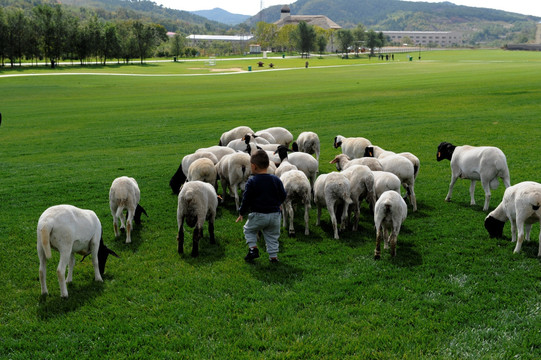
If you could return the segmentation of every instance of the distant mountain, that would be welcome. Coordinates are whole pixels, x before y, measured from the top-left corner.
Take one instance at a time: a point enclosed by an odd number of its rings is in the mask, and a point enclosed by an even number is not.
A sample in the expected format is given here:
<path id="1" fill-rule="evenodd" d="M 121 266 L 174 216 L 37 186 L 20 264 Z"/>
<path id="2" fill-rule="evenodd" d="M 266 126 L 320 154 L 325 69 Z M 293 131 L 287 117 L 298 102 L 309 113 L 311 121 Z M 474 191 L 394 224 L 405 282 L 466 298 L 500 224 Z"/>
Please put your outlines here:
<path id="1" fill-rule="evenodd" d="M 248 15 L 234 14 L 220 8 L 215 8 L 211 10 L 204 10 L 192 11 L 192 13 L 210 20 L 230 25 L 236 25 L 241 23 L 252 17 Z"/>

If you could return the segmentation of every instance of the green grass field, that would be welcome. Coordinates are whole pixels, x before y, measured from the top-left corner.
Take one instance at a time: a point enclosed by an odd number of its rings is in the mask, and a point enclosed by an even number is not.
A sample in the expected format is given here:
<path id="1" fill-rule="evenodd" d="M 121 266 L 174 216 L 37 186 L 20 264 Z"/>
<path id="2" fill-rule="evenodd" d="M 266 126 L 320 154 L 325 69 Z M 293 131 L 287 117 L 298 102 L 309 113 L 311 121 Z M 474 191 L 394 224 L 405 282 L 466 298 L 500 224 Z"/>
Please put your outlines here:
<path id="1" fill-rule="evenodd" d="M 504 230 L 505 239 L 490 239 L 483 225 L 483 191 L 478 183 L 475 206 L 469 206 L 469 181 L 457 181 L 451 203 L 444 202 L 451 174 L 449 162 L 436 162 L 436 147 L 442 141 L 461 144 L 499 146 L 506 154 L 513 184 L 526 180 L 541 181 L 539 149 L 541 108 L 541 55 L 536 52 L 475 51 L 422 52 L 422 60 L 408 61 L 404 53 L 391 62 L 364 59 L 312 58 L 308 70 L 301 59 L 275 59 L 276 70 L 260 72 L 254 59 L 220 61 L 212 68 L 241 68 L 245 72 L 212 76 L 184 76 L 212 73 L 204 62 L 158 63 L 120 66 L 0 69 L 2 123 L 0 129 L 0 359 L 88 358 L 291 359 L 511 359 L 537 359 L 541 357 L 541 261 L 537 258 L 539 227 L 534 225 L 532 239 L 519 254 L 513 254 L 509 223 Z M 248 125 L 256 130 L 272 126 L 286 126 L 295 136 L 306 130 L 318 132 L 321 142 L 320 173 L 334 171 L 329 161 L 340 151 L 331 147 L 335 135 L 362 136 L 388 150 L 414 152 L 422 162 L 415 188 L 419 211 L 408 216 L 399 235 L 396 259 L 384 251 L 381 261 L 374 261 L 375 234 L 372 216 L 364 203 L 359 232 L 346 231 L 334 241 L 327 211 L 323 211 L 322 227 L 315 227 L 315 207 L 311 212 L 311 235 L 291 238 L 282 230 L 280 264 L 268 264 L 265 254 L 252 265 L 242 260 L 247 250 L 231 198 L 219 209 L 216 225 L 217 245 L 209 245 L 206 226 L 199 258 L 191 259 L 191 232 L 186 236 L 185 256 L 176 254 L 176 199 L 167 184 L 184 156 L 201 147 L 216 145 L 222 132 L 239 125 Z M 109 259 L 103 283 L 95 283 L 91 261 L 77 262 L 68 300 L 61 299 L 55 271 L 59 259 L 56 251 L 48 264 L 49 297 L 40 296 L 35 230 L 40 214 L 49 206 L 65 203 L 94 210 L 102 221 L 104 242 L 122 257 Z M 124 175 L 136 177 L 141 189 L 141 203 L 149 214 L 126 245 L 123 236 L 115 239 L 107 196 L 113 178 Z M 492 193 L 491 210 L 500 202 L 504 189 L 502 185 Z M 295 228 L 304 227 L 300 213 Z M 64 76 L 20 76 L 32 74 Z"/>

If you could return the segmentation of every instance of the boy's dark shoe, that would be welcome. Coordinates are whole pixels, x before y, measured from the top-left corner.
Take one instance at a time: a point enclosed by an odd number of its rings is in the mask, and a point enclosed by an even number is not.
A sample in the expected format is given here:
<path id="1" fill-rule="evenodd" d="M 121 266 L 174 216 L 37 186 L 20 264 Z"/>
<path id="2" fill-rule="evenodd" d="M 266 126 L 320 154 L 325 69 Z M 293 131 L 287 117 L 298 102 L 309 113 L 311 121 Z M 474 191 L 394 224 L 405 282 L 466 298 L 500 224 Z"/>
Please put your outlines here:
<path id="1" fill-rule="evenodd" d="M 258 248 L 250 248 L 248 254 L 244 257 L 245 261 L 252 261 L 257 258 L 259 257 L 259 252 Z"/>
<path id="2" fill-rule="evenodd" d="M 274 258 L 271 258 L 268 260 L 272 263 L 278 263 L 279 261 L 277 257 L 272 257 Z"/>

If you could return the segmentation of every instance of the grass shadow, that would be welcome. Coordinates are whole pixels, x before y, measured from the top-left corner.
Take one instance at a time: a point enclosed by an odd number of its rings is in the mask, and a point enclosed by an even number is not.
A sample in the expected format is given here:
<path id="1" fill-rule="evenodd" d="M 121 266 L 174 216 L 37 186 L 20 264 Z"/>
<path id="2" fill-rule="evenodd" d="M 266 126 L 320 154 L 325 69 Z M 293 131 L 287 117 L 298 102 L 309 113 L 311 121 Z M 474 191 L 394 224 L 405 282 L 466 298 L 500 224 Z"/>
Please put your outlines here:
<path id="1" fill-rule="evenodd" d="M 303 279 L 303 270 L 300 269 L 288 264 L 282 260 L 277 263 L 271 263 L 264 255 L 260 258 L 255 260 L 254 262 L 246 263 L 246 265 L 249 269 L 252 275 L 259 280 L 268 284 L 276 284 L 289 286 Z"/>
<path id="2" fill-rule="evenodd" d="M 40 295 L 39 300 L 39 305 L 37 309 L 37 317 L 42 320 L 53 319 L 66 314 L 77 310 L 102 294 L 104 290 L 104 283 L 96 281 L 92 278 L 85 283 L 77 282 L 68 283 L 68 298 L 62 298 L 59 292 L 55 294 L 49 293 L 49 295 Z M 105 282 L 114 278 L 106 273 L 102 277 Z"/>

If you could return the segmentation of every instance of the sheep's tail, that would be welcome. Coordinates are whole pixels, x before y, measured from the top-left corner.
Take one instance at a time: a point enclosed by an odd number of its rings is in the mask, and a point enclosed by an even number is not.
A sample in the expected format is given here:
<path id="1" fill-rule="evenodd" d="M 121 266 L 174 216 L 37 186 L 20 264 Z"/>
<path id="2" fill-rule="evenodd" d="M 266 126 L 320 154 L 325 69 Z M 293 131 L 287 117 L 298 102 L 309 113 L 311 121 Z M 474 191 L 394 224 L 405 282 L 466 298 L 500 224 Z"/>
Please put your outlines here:
<path id="1" fill-rule="evenodd" d="M 536 192 L 534 196 L 534 203 L 531 203 L 531 204 L 533 211 L 538 211 L 541 207 L 541 193 L 537 192 Z"/>
<path id="2" fill-rule="evenodd" d="M 51 251 L 50 240 L 50 232 L 47 226 L 43 226 L 40 231 L 40 238 L 43 250 L 45 255 L 48 260 L 52 257 Z"/>
<path id="3" fill-rule="evenodd" d="M 242 165 L 241 168 L 243 176 L 245 175 L 246 171 L 246 166 L 244 165 Z"/>

